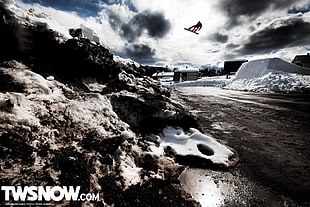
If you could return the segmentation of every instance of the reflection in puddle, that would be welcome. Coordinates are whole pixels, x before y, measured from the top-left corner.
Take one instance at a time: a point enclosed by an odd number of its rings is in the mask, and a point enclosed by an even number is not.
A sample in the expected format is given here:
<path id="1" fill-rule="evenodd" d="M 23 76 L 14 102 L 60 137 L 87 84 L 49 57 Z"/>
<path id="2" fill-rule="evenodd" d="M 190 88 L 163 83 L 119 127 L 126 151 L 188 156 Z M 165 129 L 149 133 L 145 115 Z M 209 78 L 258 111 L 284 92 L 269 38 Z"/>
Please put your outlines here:
<path id="1" fill-rule="evenodd" d="M 191 194 L 194 199 L 200 203 L 202 207 L 210 207 L 233 206 L 270 206 L 275 207 L 300 206 L 293 201 L 280 195 L 274 193 L 269 189 L 256 184 L 241 174 L 239 170 L 229 171 L 216 171 L 208 169 L 192 169 L 188 167 L 182 172 L 179 178 L 182 188 L 187 192 Z"/>
<path id="2" fill-rule="evenodd" d="M 180 181 L 184 190 L 192 195 L 192 197 L 200 203 L 202 207 L 211 207 L 220 206 L 224 204 L 224 200 L 231 196 L 234 192 L 234 188 L 233 184 L 231 186 L 223 182 L 218 178 L 213 175 L 209 175 L 207 170 L 199 169 L 194 169 L 186 168 L 182 173 L 179 178 Z"/>

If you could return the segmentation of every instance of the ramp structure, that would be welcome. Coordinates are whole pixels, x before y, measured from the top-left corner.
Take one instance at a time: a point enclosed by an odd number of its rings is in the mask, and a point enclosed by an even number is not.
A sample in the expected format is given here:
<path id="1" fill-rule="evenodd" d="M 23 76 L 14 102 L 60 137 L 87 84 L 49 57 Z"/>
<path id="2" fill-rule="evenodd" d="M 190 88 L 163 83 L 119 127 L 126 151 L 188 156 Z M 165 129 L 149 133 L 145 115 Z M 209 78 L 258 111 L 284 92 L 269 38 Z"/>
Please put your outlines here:
<path id="1" fill-rule="evenodd" d="M 290 63 L 279 58 L 268 58 L 266 59 L 260 59 L 247 62 L 242 64 L 238 71 L 237 72 L 235 78 L 238 79 L 247 79 L 258 78 L 263 76 L 272 71 L 280 71 L 290 73 L 295 73 L 305 75 L 310 75 L 310 69 L 306 68 Z"/>

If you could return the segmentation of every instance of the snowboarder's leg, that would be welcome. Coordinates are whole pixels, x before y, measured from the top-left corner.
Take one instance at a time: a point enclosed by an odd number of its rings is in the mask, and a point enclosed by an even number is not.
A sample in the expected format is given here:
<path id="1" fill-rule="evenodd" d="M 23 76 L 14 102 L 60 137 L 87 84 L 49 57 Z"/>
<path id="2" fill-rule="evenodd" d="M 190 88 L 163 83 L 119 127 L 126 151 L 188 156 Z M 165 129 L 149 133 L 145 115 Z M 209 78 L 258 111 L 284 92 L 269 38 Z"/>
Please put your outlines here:
<path id="1" fill-rule="evenodd" d="M 194 25 L 188 28 L 190 30 L 196 26 Z"/>

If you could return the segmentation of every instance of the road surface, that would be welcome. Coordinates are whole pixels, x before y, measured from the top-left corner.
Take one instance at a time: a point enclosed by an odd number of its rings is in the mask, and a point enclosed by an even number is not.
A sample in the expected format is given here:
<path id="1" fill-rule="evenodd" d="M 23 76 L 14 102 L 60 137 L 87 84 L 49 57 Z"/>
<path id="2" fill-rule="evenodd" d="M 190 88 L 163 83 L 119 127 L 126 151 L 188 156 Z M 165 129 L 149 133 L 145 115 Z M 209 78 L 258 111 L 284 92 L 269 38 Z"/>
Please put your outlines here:
<path id="1" fill-rule="evenodd" d="M 223 143 L 235 149 L 239 153 L 240 161 L 237 166 L 224 172 L 208 170 L 188 169 L 181 177 L 181 182 L 188 191 L 205 206 L 216 206 L 222 204 L 229 206 L 310 206 L 310 94 L 294 94 L 256 93 L 233 91 L 212 87 L 179 87 L 172 90 L 172 98 L 176 101 L 181 102 L 191 113 L 197 117 L 204 132 L 209 134 Z M 212 192 L 208 192 L 213 187 L 214 187 Z M 196 186 L 195 188 L 188 186 Z"/>

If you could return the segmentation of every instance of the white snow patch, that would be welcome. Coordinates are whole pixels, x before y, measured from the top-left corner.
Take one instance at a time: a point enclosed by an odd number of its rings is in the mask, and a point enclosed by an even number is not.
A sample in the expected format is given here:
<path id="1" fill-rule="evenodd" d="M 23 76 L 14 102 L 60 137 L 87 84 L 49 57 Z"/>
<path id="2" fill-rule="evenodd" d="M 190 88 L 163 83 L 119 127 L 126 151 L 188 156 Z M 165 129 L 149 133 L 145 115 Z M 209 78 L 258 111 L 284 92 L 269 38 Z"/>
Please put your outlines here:
<path id="1" fill-rule="evenodd" d="M 231 79 L 227 79 L 227 77 L 225 76 L 217 76 L 213 77 L 206 77 L 199 79 L 195 81 L 188 81 L 176 84 L 174 85 L 177 86 L 213 86 L 222 85 L 226 83 L 231 81 Z"/>
<path id="2" fill-rule="evenodd" d="M 159 156 L 163 152 L 166 147 L 171 147 L 175 151 L 177 155 L 186 156 L 190 155 L 195 156 L 212 161 L 215 164 L 219 164 L 229 166 L 229 158 L 235 154 L 229 149 L 215 140 L 215 139 L 211 137 L 201 133 L 199 130 L 192 128 L 187 132 L 180 128 L 166 127 L 162 133 L 160 145 L 160 149 L 158 149 L 154 146 L 150 146 L 150 150 L 151 150 L 153 154 Z M 205 155 L 199 150 L 198 145 L 206 148 L 213 152 L 213 155 Z"/>
<path id="3" fill-rule="evenodd" d="M 161 81 L 161 84 L 166 87 L 170 87 L 187 86 L 220 86 L 228 83 L 231 82 L 233 76 L 230 76 L 228 80 L 226 75 L 224 76 L 219 76 L 207 77 L 203 77 L 197 80 L 193 81 L 186 81 L 179 83 L 175 83 L 172 81 L 168 82 L 170 81 L 165 80 Z"/>

